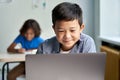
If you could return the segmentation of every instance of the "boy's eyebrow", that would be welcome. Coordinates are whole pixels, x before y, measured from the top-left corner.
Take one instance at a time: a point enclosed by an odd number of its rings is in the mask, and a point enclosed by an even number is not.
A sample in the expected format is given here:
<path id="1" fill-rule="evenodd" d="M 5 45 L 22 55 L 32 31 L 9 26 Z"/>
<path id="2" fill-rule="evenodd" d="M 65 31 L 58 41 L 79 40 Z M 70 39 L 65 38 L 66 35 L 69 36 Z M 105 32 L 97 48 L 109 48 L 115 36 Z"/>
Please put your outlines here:
<path id="1" fill-rule="evenodd" d="M 58 29 L 65 29 L 60 27 L 60 26 L 55 27 Z"/>
<path id="2" fill-rule="evenodd" d="M 77 29 L 74 27 L 70 27 L 70 29 Z M 59 29 L 65 29 L 63 28 L 56 28 Z"/>
<path id="3" fill-rule="evenodd" d="M 58 26 L 57 29 L 64 29 L 62 28 Z M 69 27 L 72 28 L 77 28 L 75 27 Z"/>
<path id="4" fill-rule="evenodd" d="M 69 27 L 72 28 L 77 28 L 75 27 Z"/>

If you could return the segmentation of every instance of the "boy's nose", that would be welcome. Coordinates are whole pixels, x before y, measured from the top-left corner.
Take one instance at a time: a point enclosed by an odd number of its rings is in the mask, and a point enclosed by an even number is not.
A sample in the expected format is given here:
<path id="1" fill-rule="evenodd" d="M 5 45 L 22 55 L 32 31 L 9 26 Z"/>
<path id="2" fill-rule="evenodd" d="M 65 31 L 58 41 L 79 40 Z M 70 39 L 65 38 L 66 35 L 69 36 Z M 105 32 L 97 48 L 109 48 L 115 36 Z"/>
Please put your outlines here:
<path id="1" fill-rule="evenodd" d="M 69 39 L 71 36 L 70 32 L 65 32 L 65 36 L 64 34 L 65 39 Z"/>

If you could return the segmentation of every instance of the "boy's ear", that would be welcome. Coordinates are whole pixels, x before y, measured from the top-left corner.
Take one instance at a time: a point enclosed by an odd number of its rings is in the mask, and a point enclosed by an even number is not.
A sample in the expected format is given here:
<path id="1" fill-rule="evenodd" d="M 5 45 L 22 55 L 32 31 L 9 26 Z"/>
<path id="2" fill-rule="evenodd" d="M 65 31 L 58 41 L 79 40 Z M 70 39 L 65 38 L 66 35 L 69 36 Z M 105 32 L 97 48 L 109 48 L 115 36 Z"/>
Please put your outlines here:
<path id="1" fill-rule="evenodd" d="M 80 32 L 82 32 L 84 30 L 85 26 L 83 23 L 80 27 Z"/>

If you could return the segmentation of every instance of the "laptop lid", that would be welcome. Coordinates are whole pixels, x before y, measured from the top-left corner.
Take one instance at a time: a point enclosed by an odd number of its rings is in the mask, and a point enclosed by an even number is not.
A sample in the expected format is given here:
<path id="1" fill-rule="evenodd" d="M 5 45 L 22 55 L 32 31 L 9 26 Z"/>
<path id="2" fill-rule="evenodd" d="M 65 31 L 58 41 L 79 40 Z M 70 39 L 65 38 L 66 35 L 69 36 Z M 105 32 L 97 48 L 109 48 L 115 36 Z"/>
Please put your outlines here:
<path id="1" fill-rule="evenodd" d="M 26 80 L 104 80 L 105 68 L 106 55 L 102 53 L 96 53 L 98 54 L 92 53 L 88 53 L 86 54 L 43 54 L 39 55 L 41 54 L 35 55 L 27 55 L 26 58 Z"/>

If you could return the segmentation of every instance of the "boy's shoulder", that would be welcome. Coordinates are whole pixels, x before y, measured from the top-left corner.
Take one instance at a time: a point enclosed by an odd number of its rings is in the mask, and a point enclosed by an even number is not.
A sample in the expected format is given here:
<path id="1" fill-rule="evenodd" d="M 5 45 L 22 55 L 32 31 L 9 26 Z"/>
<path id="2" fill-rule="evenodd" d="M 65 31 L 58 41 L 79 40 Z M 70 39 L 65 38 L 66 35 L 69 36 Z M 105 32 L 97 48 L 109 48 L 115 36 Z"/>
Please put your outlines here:
<path id="1" fill-rule="evenodd" d="M 47 46 L 52 46 L 56 44 L 58 44 L 58 42 L 56 36 L 55 36 L 51 38 L 50 38 L 46 40 L 45 40 L 43 44 Z"/>
<path id="2" fill-rule="evenodd" d="M 59 43 L 56 38 L 55 36 L 53 37 L 48 39 L 43 42 L 40 47 L 41 47 L 42 51 L 42 53 L 48 53 L 52 52 L 53 53 L 57 53 L 59 50 Z"/>
<path id="3" fill-rule="evenodd" d="M 88 52 L 86 53 L 92 52 L 96 52 L 96 49 L 95 44 L 93 38 L 88 35 L 87 35 L 83 33 L 82 33 L 80 37 L 80 42 L 79 46 L 83 46 L 82 47 L 80 52 L 84 53 Z"/>
<path id="4" fill-rule="evenodd" d="M 89 35 L 82 33 L 80 35 L 80 41 L 89 41 L 93 40 L 92 37 L 89 36 Z"/>

